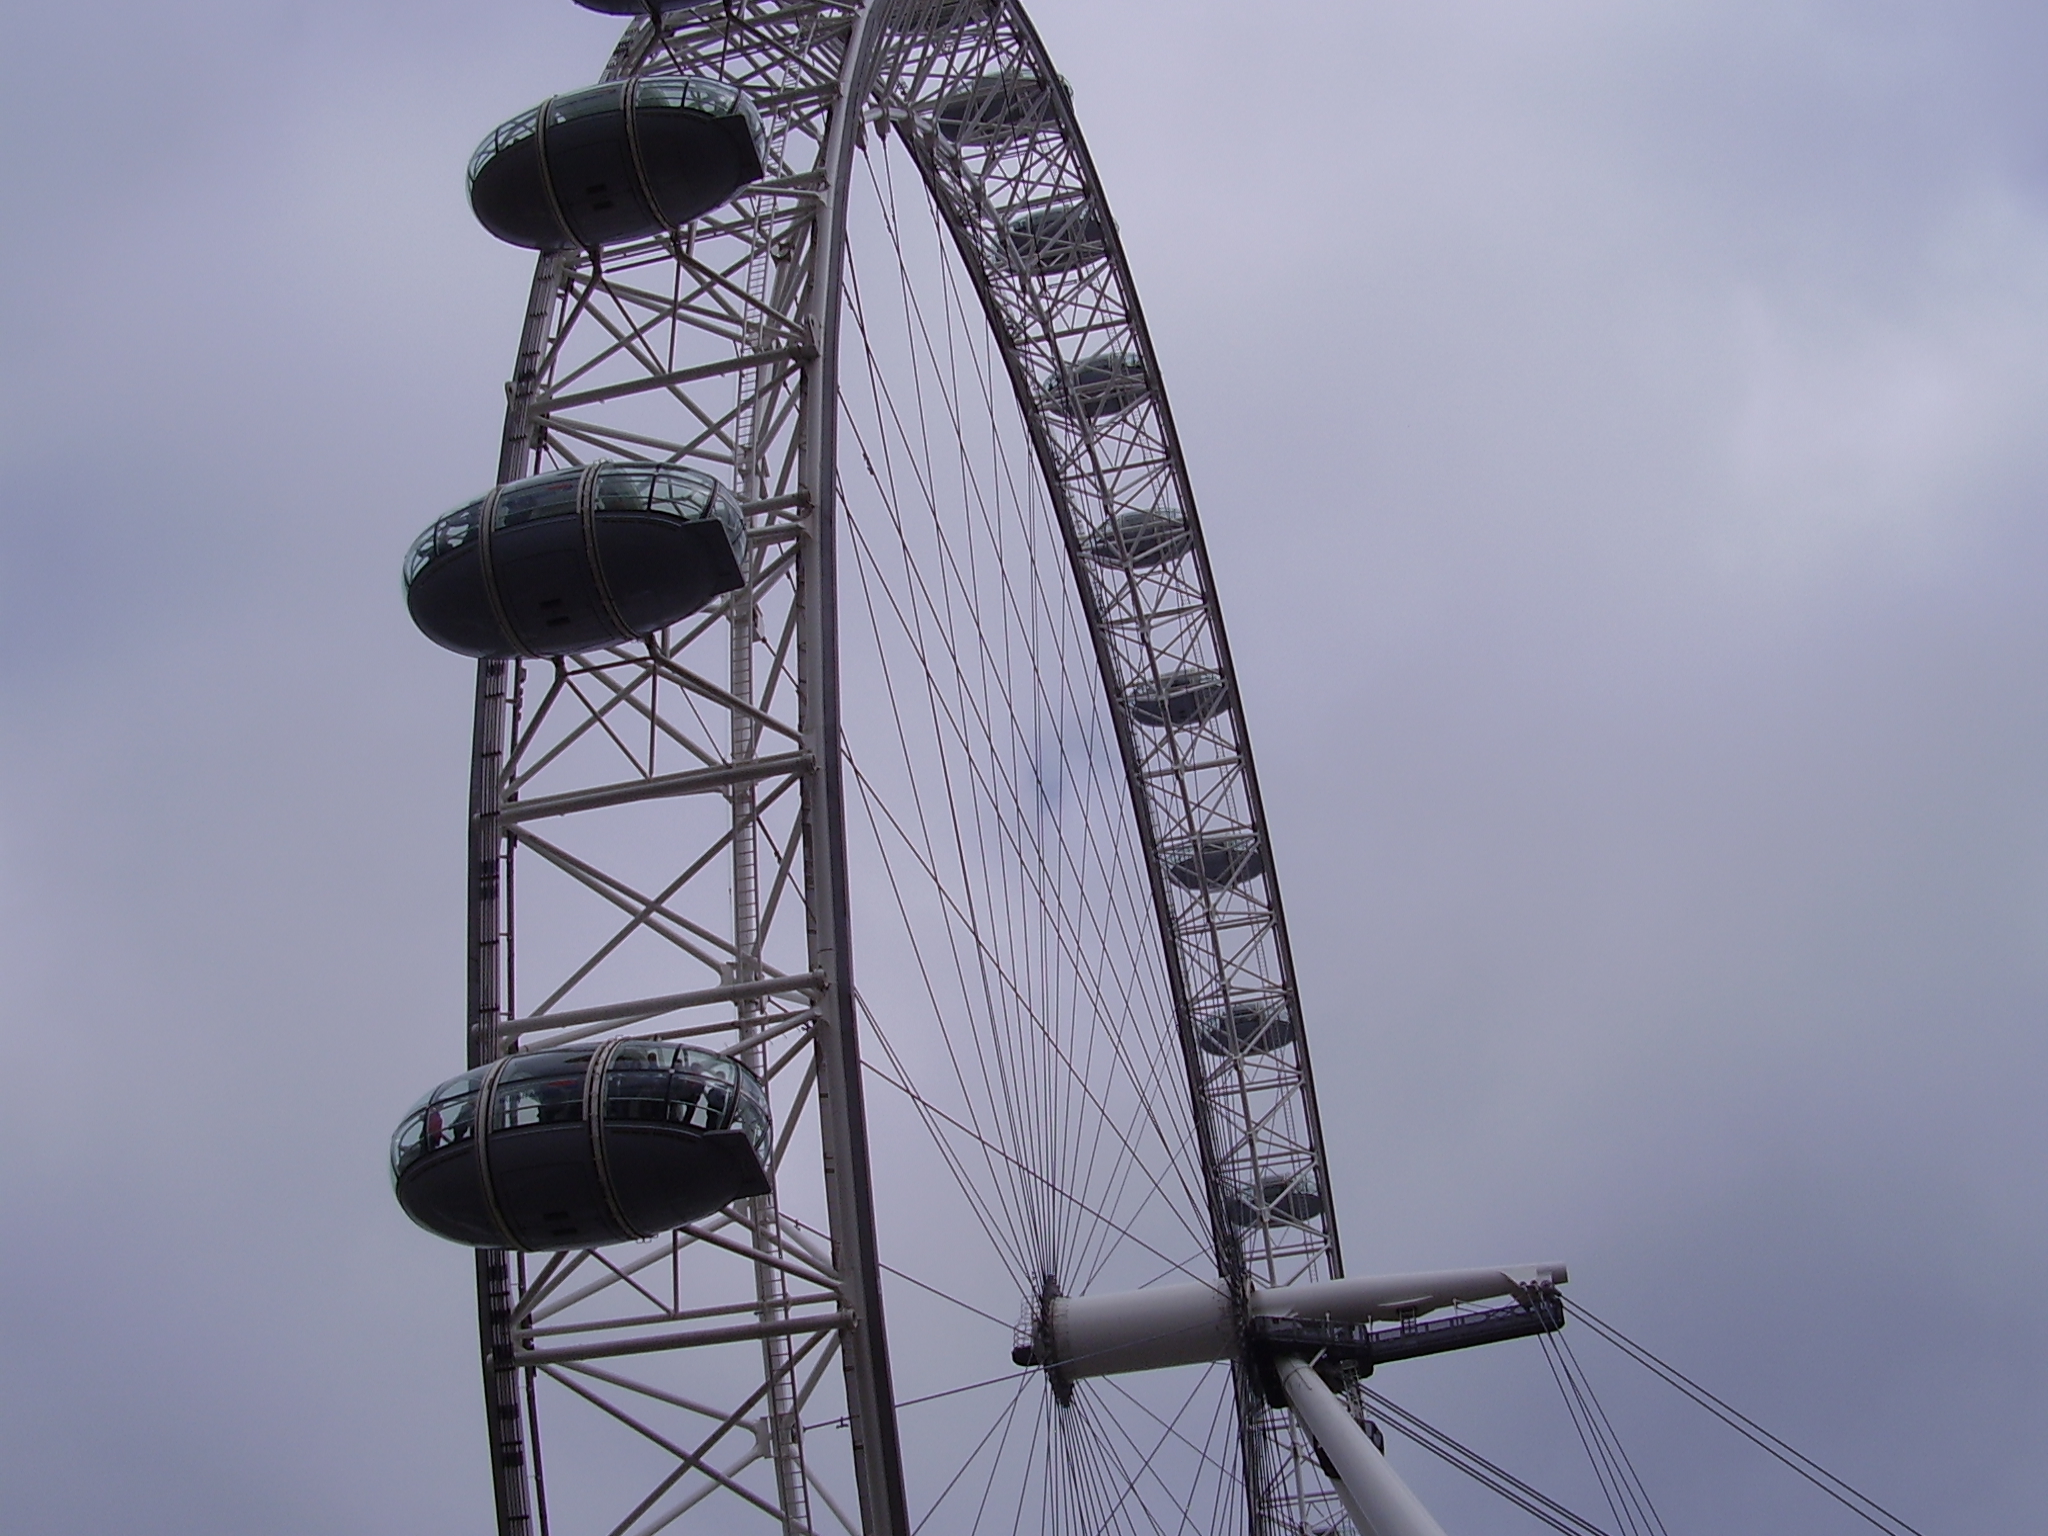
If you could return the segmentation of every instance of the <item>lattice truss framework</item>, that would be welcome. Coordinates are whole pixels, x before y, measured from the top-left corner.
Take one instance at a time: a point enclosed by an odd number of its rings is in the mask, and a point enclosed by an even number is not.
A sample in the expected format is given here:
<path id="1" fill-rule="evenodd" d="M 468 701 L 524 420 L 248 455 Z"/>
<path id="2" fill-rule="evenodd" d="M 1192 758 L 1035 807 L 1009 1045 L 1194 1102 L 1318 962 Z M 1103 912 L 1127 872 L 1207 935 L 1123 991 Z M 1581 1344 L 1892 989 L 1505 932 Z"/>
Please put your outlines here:
<path id="1" fill-rule="evenodd" d="M 500 478 L 603 458 L 692 463 L 734 486 L 749 517 L 746 589 L 651 642 L 548 663 L 485 663 L 480 670 L 473 851 L 471 1059 L 625 1033 L 729 1049 L 767 1078 L 776 1113 L 776 1191 L 647 1245 L 553 1255 L 481 1254 L 479 1284 L 501 1532 L 524 1536 L 574 1508 L 581 1528 L 647 1536 L 703 1505 L 753 1514 L 795 1535 L 907 1531 L 866 1196 L 859 1068 L 850 1059 L 853 1002 L 842 982 L 844 868 L 837 864 L 832 574 L 821 552 L 820 504 L 831 482 L 829 286 L 835 104 L 855 77 L 869 131 L 901 135 L 988 311 L 1072 561 L 1136 818 L 1189 1095 L 1209 1243 L 1222 1272 L 1262 1287 L 1333 1275 L 1340 1267 L 1305 1049 L 1214 1051 L 1197 1043 L 1203 1022 L 1247 1006 L 1301 1017 L 1243 721 L 1235 698 L 1207 720 L 1147 722 L 1129 707 L 1137 692 L 1197 668 L 1231 679 L 1229 656 L 1157 365 L 1065 89 L 1021 12 L 981 0 L 906 0 L 865 58 L 851 59 L 857 4 L 733 2 L 630 28 L 606 73 L 717 74 L 745 88 L 766 122 L 774 160 L 765 179 L 678 236 L 541 260 L 515 371 Z M 1242 1469 L 1257 1526 L 1324 1533 L 1342 1522 L 1305 1439 L 1239 1382 Z M 1008 233 L 1018 213 L 1079 203 L 1097 210 L 1107 255 L 1065 270 L 1040 270 Z M 1089 557 L 1085 543 L 1121 511 L 1172 512 L 1194 533 L 1185 557 L 1138 567 Z M 1063 368 L 1106 353 L 1139 360 L 1143 384 L 1127 408 L 1095 416 L 1062 408 Z M 1202 889 L 1176 883 L 1166 868 L 1199 839 L 1236 839 L 1258 850 L 1263 874 Z M 582 1404 L 580 1418 L 538 1411 L 549 1398 Z"/>

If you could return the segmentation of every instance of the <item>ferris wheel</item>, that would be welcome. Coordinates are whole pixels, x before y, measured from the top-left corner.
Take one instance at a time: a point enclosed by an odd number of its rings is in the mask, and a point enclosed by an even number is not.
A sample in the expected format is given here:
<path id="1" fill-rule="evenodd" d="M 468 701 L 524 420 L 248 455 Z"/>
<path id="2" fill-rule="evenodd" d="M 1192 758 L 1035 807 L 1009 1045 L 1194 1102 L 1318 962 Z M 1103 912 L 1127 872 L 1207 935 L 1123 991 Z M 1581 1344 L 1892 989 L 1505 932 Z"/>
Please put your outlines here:
<path id="1" fill-rule="evenodd" d="M 1346 1279 L 1271 845 L 1199 519 L 1135 289 L 1065 84 L 1015 0 L 578 0 L 630 21 L 598 84 L 557 94 L 487 136 L 468 167 L 472 207 L 492 234 L 540 253 L 512 374 L 496 485 L 426 528 L 405 562 L 408 607 L 429 638 L 478 661 L 469 828 L 468 1069 L 421 1097 L 392 1141 L 398 1199 L 420 1225 L 474 1250 L 490 1464 L 500 1536 L 723 1529 L 889 1536 L 932 1530 L 1426 1536 L 1438 1529 L 1386 1462 L 1356 1385 L 1376 1364 L 1559 1328 L 1561 1265 Z"/>

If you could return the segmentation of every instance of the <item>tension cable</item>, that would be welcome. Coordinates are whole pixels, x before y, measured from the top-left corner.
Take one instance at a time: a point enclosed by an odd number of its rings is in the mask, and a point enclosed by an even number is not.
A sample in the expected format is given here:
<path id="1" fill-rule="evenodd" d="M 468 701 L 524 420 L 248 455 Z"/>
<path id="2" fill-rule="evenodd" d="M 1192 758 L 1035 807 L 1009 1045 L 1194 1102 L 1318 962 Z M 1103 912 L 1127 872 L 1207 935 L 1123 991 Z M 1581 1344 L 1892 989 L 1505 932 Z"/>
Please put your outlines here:
<path id="1" fill-rule="evenodd" d="M 1563 1536 L 1608 1536 L 1607 1532 L 1391 1400 L 1361 1385 L 1357 1390 L 1379 1418 L 1435 1456 L 1474 1479 Z"/>
<path id="2" fill-rule="evenodd" d="M 1546 1334 L 1542 1339 L 1548 1365 L 1564 1399 L 1609 1507 L 1625 1536 L 1669 1536 L 1665 1527 L 1580 1363 L 1566 1340 Z"/>
<path id="3" fill-rule="evenodd" d="M 1590 1312 L 1574 1300 L 1568 1303 L 1571 1312 L 1584 1321 L 1593 1331 L 1747 1439 L 1888 1536 L 1922 1536 L 1916 1528 L 1813 1461 Z"/>

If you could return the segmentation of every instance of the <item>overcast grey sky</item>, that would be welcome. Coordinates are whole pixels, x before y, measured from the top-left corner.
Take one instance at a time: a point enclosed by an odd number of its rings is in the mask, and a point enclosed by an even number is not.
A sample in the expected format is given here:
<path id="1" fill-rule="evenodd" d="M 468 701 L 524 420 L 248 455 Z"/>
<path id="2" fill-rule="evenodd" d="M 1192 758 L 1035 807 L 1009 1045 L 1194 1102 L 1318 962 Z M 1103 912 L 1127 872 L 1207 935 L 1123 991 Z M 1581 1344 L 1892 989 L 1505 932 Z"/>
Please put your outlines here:
<path id="1" fill-rule="evenodd" d="M 1568 1257 L 1576 1295 L 1934 1535 L 2023 1536 L 2048 1510 L 2042 1022 L 2048 995 L 2048 228 L 2048 11 L 2007 0 L 1556 0 L 1546 5 L 1041 1 L 1032 8 L 1068 78 L 1120 217 L 1193 461 L 1275 825 L 1354 1270 Z M 500 118 L 599 70 L 613 28 L 561 0 L 29 7 L 0 10 L 0 689 L 0 969 L 11 1092 L 0 1120 L 0 1527 L 38 1533 L 483 1532 L 488 1522 L 466 1264 L 396 1212 L 381 1163 L 390 1124 L 457 1056 L 468 669 L 418 639 L 397 600 L 397 557 L 422 522 L 487 480 L 529 262 L 472 225 L 460 191 L 467 151 Z M 1775 1467 L 1640 1387 L 1588 1340 L 1579 1345 L 1674 1533 L 1854 1530 Z M 1562 1466 L 1562 1415 L 1525 1356 L 1386 1372 L 1384 1386 L 1515 1466 Z M 1402 1462 L 1459 1536 L 1521 1527 L 1408 1454 Z"/>

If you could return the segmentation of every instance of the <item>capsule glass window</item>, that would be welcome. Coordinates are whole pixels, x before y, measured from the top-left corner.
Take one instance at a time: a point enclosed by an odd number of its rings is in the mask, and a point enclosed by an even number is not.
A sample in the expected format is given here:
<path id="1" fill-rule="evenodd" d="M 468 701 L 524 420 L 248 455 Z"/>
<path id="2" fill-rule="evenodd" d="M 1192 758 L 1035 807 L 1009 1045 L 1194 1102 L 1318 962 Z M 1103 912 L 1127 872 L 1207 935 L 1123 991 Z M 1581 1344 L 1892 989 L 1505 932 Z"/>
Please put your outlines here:
<path id="1" fill-rule="evenodd" d="M 604 1088 L 604 1113 L 607 1121 L 662 1121 L 667 1119 L 668 1088 L 676 1047 L 660 1043 L 628 1043 L 614 1051 L 608 1066 Z"/>
<path id="2" fill-rule="evenodd" d="M 440 527 L 437 523 L 424 532 L 415 542 L 409 551 L 404 565 L 404 579 L 408 585 L 431 560 L 437 551 Z"/>
<path id="3" fill-rule="evenodd" d="M 515 1057 L 500 1075 L 493 1093 L 491 1129 L 497 1131 L 533 1126 L 582 1122 L 585 1078 L 592 1051 L 571 1052 L 542 1052 L 530 1057 Z"/>
<path id="4" fill-rule="evenodd" d="M 443 1083 L 421 1098 L 408 1112 L 393 1139 L 392 1160 L 394 1176 L 426 1154 L 471 1138 L 475 1134 L 477 1094 L 490 1068 L 479 1068 Z"/>
<path id="5" fill-rule="evenodd" d="M 761 125 L 758 113 L 750 101 L 736 88 L 722 82 L 696 78 L 648 77 L 639 81 L 635 95 L 636 106 L 647 108 L 685 109 L 719 117 L 737 114 L 745 118 L 755 137 L 760 137 Z"/>
<path id="6" fill-rule="evenodd" d="M 408 554 L 405 566 L 404 578 L 408 586 L 435 557 L 459 548 L 476 537 L 484 501 L 480 498 L 444 516 L 429 527 L 415 542 Z"/>
<path id="7" fill-rule="evenodd" d="M 548 518 L 573 517 L 577 514 L 579 486 L 582 473 L 581 469 L 567 469 L 524 480 L 507 487 L 501 494 L 491 522 L 495 532 Z"/>
<path id="8" fill-rule="evenodd" d="M 447 515 L 436 524 L 434 552 L 437 556 L 457 550 L 474 541 L 482 524 L 484 499 L 480 498 Z"/>
<path id="9" fill-rule="evenodd" d="M 554 127 L 620 110 L 624 100 L 624 84 L 619 82 L 612 82 L 553 97 L 548 105 L 548 125 Z"/>
<path id="10" fill-rule="evenodd" d="M 484 165 L 502 151 L 535 136 L 538 130 L 540 109 L 535 107 L 504 123 L 482 142 L 474 153 L 467 169 L 467 178 L 472 184 Z"/>
<path id="11" fill-rule="evenodd" d="M 655 488 L 658 469 L 651 465 L 610 465 L 601 469 L 597 477 L 594 493 L 598 513 L 630 513 L 646 510 L 669 510 L 664 506 L 657 507 Z"/>

